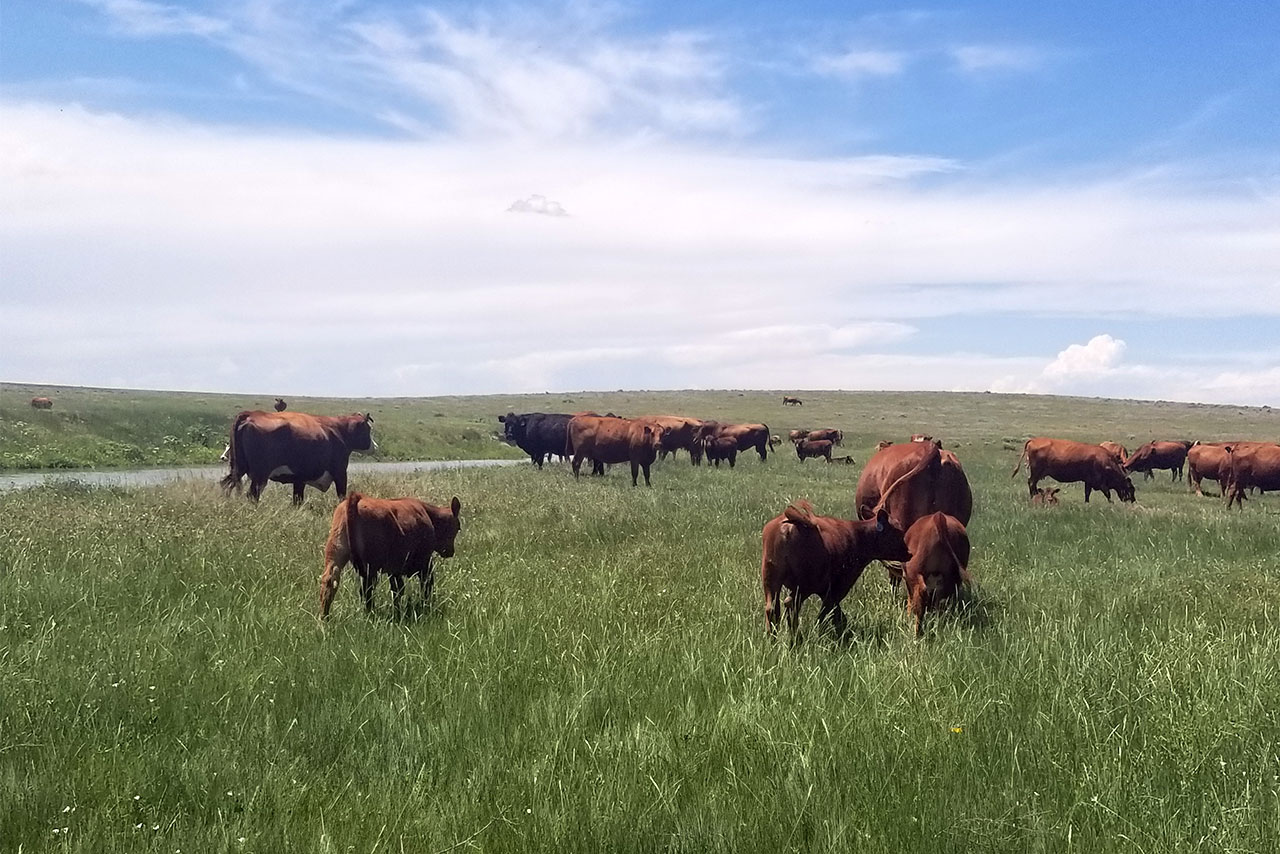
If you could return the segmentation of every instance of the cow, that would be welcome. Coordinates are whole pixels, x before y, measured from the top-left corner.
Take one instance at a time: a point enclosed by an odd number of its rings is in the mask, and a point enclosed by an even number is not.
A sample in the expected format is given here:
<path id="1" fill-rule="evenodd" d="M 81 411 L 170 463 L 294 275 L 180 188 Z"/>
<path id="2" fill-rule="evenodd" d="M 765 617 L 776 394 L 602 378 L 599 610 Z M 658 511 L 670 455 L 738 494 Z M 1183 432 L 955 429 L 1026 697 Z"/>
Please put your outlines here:
<path id="1" fill-rule="evenodd" d="M 841 445 L 843 440 L 843 435 L 842 431 L 835 429 L 824 429 L 811 430 L 806 437 L 809 440 L 829 440 L 835 445 Z"/>
<path id="2" fill-rule="evenodd" d="M 328 619 L 332 603 L 340 583 L 342 571 L 349 561 L 360 576 L 366 611 L 373 610 L 373 593 L 379 572 L 387 574 L 392 588 L 395 611 L 399 612 L 405 576 L 418 575 L 424 603 L 429 600 L 434 584 L 433 553 L 447 559 L 454 554 L 455 540 L 460 528 L 460 500 L 454 496 L 448 508 L 425 503 L 415 498 L 377 499 L 353 492 L 335 507 L 324 551 L 324 568 L 320 583 L 321 619 Z"/>
<path id="3" fill-rule="evenodd" d="M 873 508 L 882 503 L 887 489 L 907 472 L 925 464 L 924 474 L 902 488 L 894 502 L 888 506 L 895 525 L 903 532 L 920 517 L 939 510 L 967 525 L 972 515 L 972 492 L 962 465 L 954 454 L 940 449 L 932 442 L 893 444 L 879 451 L 871 457 L 860 476 L 855 491 L 854 516 L 864 519 L 870 518 Z"/>
<path id="4" fill-rule="evenodd" d="M 904 535 L 905 548 L 910 555 L 903 570 L 903 580 L 906 584 L 908 610 L 914 616 L 916 637 L 923 635 L 923 621 L 926 608 L 935 606 L 941 600 L 954 597 L 962 587 L 971 583 L 968 568 L 971 549 L 965 526 L 953 517 L 941 512 L 934 512 L 915 521 Z"/>
<path id="5" fill-rule="evenodd" d="M 282 412 L 287 409 L 287 405 L 286 401 L 282 398 L 276 397 L 273 405 L 276 412 Z"/>
<path id="6" fill-rule="evenodd" d="M 774 636 L 783 604 L 786 608 L 786 617 L 793 641 L 799 640 L 798 625 L 800 606 L 809 595 L 822 596 L 819 624 L 829 621 L 838 634 L 844 631 L 846 621 L 839 605 L 871 560 L 903 562 L 911 558 L 903 537 L 904 529 L 895 524 L 891 507 L 900 504 L 903 491 L 919 490 L 915 483 L 923 476 L 935 479 L 940 459 L 938 449 L 930 447 L 929 452 L 917 455 L 916 463 L 887 485 L 877 503 L 864 518 L 849 520 L 815 515 L 808 501 L 796 502 L 765 524 L 762 534 L 762 564 L 761 573 L 767 634 Z M 780 597 L 783 587 L 790 591 L 784 601 Z"/>
<path id="7" fill-rule="evenodd" d="M 30 402 L 31 407 L 38 410 L 47 410 L 52 409 L 53 405 L 52 399 L 45 397 L 33 397 Z"/>
<path id="8" fill-rule="evenodd" d="M 745 451 L 752 448 L 756 450 L 762 463 L 767 460 L 768 441 L 771 434 L 767 425 L 761 424 L 719 424 L 715 436 L 730 436 L 736 440 L 738 451 Z"/>
<path id="9" fill-rule="evenodd" d="M 1061 483 L 1084 482 L 1086 504 L 1093 490 L 1102 491 L 1110 504 L 1112 490 L 1116 491 L 1122 502 L 1133 502 L 1137 497 L 1131 479 L 1109 453 L 1098 445 L 1063 439 L 1036 437 L 1027 441 L 1012 476 L 1017 476 L 1025 459 L 1028 465 L 1029 477 L 1028 481 L 1029 495 L 1034 496 L 1040 480 L 1047 476 Z"/>
<path id="10" fill-rule="evenodd" d="M 1122 465 L 1129 456 L 1128 450 L 1121 444 L 1111 441 L 1105 441 L 1098 444 L 1116 459 L 1116 461 Z"/>
<path id="11" fill-rule="evenodd" d="M 530 456 L 531 461 L 541 469 L 552 454 L 564 455 L 567 441 L 567 425 L 573 416 L 562 414 L 532 413 L 519 414 L 510 412 L 497 418 L 504 426 L 504 441 L 518 447 Z"/>
<path id="12" fill-rule="evenodd" d="M 1207 443 L 1196 441 L 1188 451 L 1186 461 L 1187 480 L 1189 491 L 1194 491 L 1196 495 L 1204 497 L 1201 487 L 1202 480 L 1207 479 L 1219 482 L 1219 495 L 1226 495 L 1225 489 L 1229 479 L 1231 457 L 1225 449 L 1229 446 L 1236 448 L 1253 444 L 1244 442 L 1219 442 Z"/>
<path id="13" fill-rule="evenodd" d="M 710 437 L 703 440 L 707 461 L 718 467 L 722 460 L 727 460 L 730 468 L 734 468 L 738 451 L 737 440 L 729 435 L 721 437 Z"/>
<path id="14" fill-rule="evenodd" d="M 887 440 L 882 440 L 877 443 L 876 450 L 880 451 L 894 444 L 894 442 Z"/>
<path id="15" fill-rule="evenodd" d="M 641 416 L 638 420 L 645 421 L 653 425 L 656 429 L 663 429 L 658 458 L 664 459 L 668 453 L 674 454 L 678 450 L 688 451 L 692 465 L 700 465 L 704 445 L 698 438 L 702 422 L 697 419 L 681 416 Z"/>
<path id="16" fill-rule="evenodd" d="M 781 445 L 783 441 L 777 434 L 770 436 L 768 443 L 770 452 L 775 453 L 777 448 Z"/>
<path id="17" fill-rule="evenodd" d="M 810 457 L 823 457 L 830 463 L 833 446 L 832 440 L 811 440 L 805 439 L 795 445 L 797 456 L 801 462 Z"/>
<path id="18" fill-rule="evenodd" d="M 638 474 L 643 469 L 646 485 L 650 485 L 650 468 L 656 459 L 663 434 L 668 428 L 662 428 L 645 421 L 603 416 L 574 416 L 568 423 L 565 451 L 572 456 L 572 467 L 575 478 L 579 476 L 581 463 L 585 457 L 593 461 L 593 474 L 604 475 L 604 464 L 630 462 L 634 488 L 638 483 Z"/>
<path id="19" fill-rule="evenodd" d="M 1238 446 L 1226 445 L 1226 450 L 1230 458 L 1228 482 L 1224 492 L 1228 509 L 1234 504 L 1242 508 L 1246 489 L 1256 488 L 1263 492 L 1280 490 L 1280 445 L 1261 443 L 1250 443 Z"/>
<path id="20" fill-rule="evenodd" d="M 333 484 L 340 499 L 346 496 L 348 463 L 351 451 L 377 450 L 372 437 L 373 419 L 367 413 L 342 416 L 318 416 L 295 412 L 242 411 L 235 418 L 230 432 L 229 451 L 230 473 L 221 481 L 224 489 L 238 491 L 243 476 L 250 477 L 249 497 L 257 502 L 268 480 L 293 484 L 293 502 L 301 505 L 306 484 L 325 492 Z"/>
<path id="21" fill-rule="evenodd" d="M 910 442 L 916 443 L 933 442 L 933 437 L 929 435 L 921 433 L 917 433 L 910 436 Z"/>
<path id="22" fill-rule="evenodd" d="M 842 463 L 848 465 L 853 465 L 857 463 L 851 455 L 845 455 L 845 456 L 828 460 L 829 463 Z"/>
<path id="23" fill-rule="evenodd" d="M 1153 477 L 1152 471 L 1156 469 L 1168 469 L 1171 473 L 1171 483 L 1182 477 L 1186 456 L 1192 443 L 1180 441 L 1152 441 L 1141 446 L 1122 463 L 1125 472 L 1142 471 L 1147 478 Z"/>
<path id="24" fill-rule="evenodd" d="M 1030 500 L 1032 505 L 1043 506 L 1057 506 L 1059 503 L 1058 494 L 1060 490 L 1059 486 L 1049 488 L 1037 488 L 1032 496 Z"/>
<path id="25" fill-rule="evenodd" d="M 794 397 L 784 396 L 782 400 L 783 405 L 789 405 L 802 406 L 803 404 L 802 400 L 798 398 Z"/>
<path id="26" fill-rule="evenodd" d="M 790 430 L 787 437 L 791 442 L 796 443 L 805 439 L 809 436 L 810 431 L 803 429 Z"/>

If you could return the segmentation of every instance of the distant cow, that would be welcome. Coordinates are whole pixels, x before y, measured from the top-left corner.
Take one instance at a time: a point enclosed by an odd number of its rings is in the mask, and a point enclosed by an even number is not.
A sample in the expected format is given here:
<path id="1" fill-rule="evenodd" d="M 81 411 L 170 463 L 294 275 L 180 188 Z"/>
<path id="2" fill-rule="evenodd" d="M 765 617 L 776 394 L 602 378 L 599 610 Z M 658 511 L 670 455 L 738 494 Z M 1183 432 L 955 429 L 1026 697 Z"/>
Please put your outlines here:
<path id="1" fill-rule="evenodd" d="M 730 435 L 720 437 L 711 437 L 704 440 L 704 445 L 707 461 L 718 467 L 722 460 L 727 461 L 732 469 L 735 465 L 738 451 L 736 439 Z"/>
<path id="2" fill-rule="evenodd" d="M 31 408 L 42 410 L 50 410 L 53 406 L 53 400 L 47 397 L 33 397 L 30 402 Z"/>
<path id="3" fill-rule="evenodd" d="M 802 429 L 790 430 L 787 437 L 791 442 L 796 443 L 808 437 L 810 432 L 809 430 Z"/>
<path id="4" fill-rule="evenodd" d="M 658 416 L 642 416 L 636 420 L 646 421 L 662 431 L 659 452 L 660 459 L 664 459 L 668 453 L 674 454 L 678 450 L 688 451 L 692 465 L 700 464 L 702 452 L 702 443 L 699 438 L 700 427 L 704 423 L 698 419 L 681 416 L 660 415 Z"/>
<path id="5" fill-rule="evenodd" d="M 282 398 L 275 398 L 274 407 L 275 411 L 279 412 L 283 412 L 287 409 L 287 405 L 286 401 Z"/>
<path id="6" fill-rule="evenodd" d="M 1234 504 L 1242 508 L 1246 489 L 1256 488 L 1263 492 L 1280 490 L 1280 445 L 1261 443 L 1238 446 L 1228 445 L 1226 449 L 1230 457 L 1230 468 L 1227 486 L 1224 491 L 1228 509 Z"/>
<path id="7" fill-rule="evenodd" d="M 540 468 L 552 454 L 565 455 L 568 423 L 573 416 L 562 414 L 530 413 L 520 414 L 510 412 L 497 418 L 504 426 L 504 441 L 518 447 L 530 456 L 531 461 Z"/>
<path id="8" fill-rule="evenodd" d="M 1116 461 L 1122 465 L 1129 456 L 1128 450 L 1121 444 L 1111 441 L 1105 441 L 1098 444 L 1116 459 Z"/>
<path id="9" fill-rule="evenodd" d="M 875 559 L 903 561 L 911 557 L 905 548 L 902 532 L 891 525 L 887 512 L 882 508 L 873 513 L 872 518 L 856 521 L 815 515 L 809 502 L 801 501 L 786 507 L 783 513 L 766 523 L 762 532 L 762 560 L 761 573 L 767 634 L 775 636 L 784 605 L 788 625 L 793 641 L 799 640 L 799 612 L 804 599 L 816 594 L 823 599 L 818 619 L 820 624 L 829 622 L 837 632 L 843 632 L 847 621 L 839 605 L 870 562 Z M 784 588 L 789 592 L 784 600 L 781 595 Z"/>
<path id="10" fill-rule="evenodd" d="M 1127 472 L 1140 471 L 1151 478 L 1153 470 L 1169 469 L 1171 473 L 1171 481 L 1175 481 L 1182 477 L 1186 458 L 1191 443 L 1180 441 L 1153 441 L 1143 445 L 1124 461 L 1123 467 Z"/>
<path id="11" fill-rule="evenodd" d="M 910 555 L 903 572 L 903 580 L 907 588 L 908 608 L 915 618 L 916 637 L 922 636 L 924 614 L 927 607 L 932 607 L 942 600 L 954 597 L 962 586 L 971 583 L 968 568 L 970 556 L 970 542 L 964 525 L 954 518 L 941 512 L 936 512 L 919 519 L 906 531 L 904 538 L 906 549 Z"/>
<path id="12" fill-rule="evenodd" d="M 804 404 L 801 399 L 794 397 L 784 396 L 782 399 L 783 405 L 791 405 L 800 406 Z"/>
<path id="13" fill-rule="evenodd" d="M 933 442 L 933 437 L 929 435 L 920 433 L 911 434 L 910 441 L 914 443 Z"/>
<path id="14" fill-rule="evenodd" d="M 1047 506 L 1055 506 L 1059 504 L 1058 494 L 1060 490 L 1059 486 L 1049 488 L 1037 488 L 1032 496 L 1030 500 L 1032 505 Z"/>
<path id="15" fill-rule="evenodd" d="M 1201 486 L 1204 479 L 1218 482 L 1220 495 L 1226 495 L 1225 488 L 1229 479 L 1231 458 L 1226 449 L 1229 446 L 1237 448 L 1254 444 L 1249 442 L 1220 442 L 1204 443 L 1196 441 L 1188 451 L 1186 461 L 1188 489 L 1203 497 Z"/>
<path id="16" fill-rule="evenodd" d="M 809 440 L 829 440 L 835 445 L 841 445 L 843 440 L 843 435 L 842 431 L 835 429 L 817 429 L 809 432 L 806 438 Z"/>
<path id="17" fill-rule="evenodd" d="M 972 491 L 962 465 L 953 453 L 941 450 L 931 442 L 890 445 L 874 454 L 861 473 L 856 487 L 854 514 L 860 518 L 869 518 L 875 507 L 884 503 L 898 529 L 905 531 L 919 518 L 939 510 L 967 524 L 972 514 Z M 885 497 L 892 486 L 912 472 L 918 472 L 899 487 L 894 498 L 886 503 Z"/>
<path id="18" fill-rule="evenodd" d="M 1109 453 L 1098 445 L 1083 443 L 1070 440 L 1038 437 L 1028 440 L 1012 476 L 1017 476 L 1023 461 L 1027 462 L 1029 473 L 1028 485 L 1029 495 L 1034 496 L 1040 480 L 1049 477 L 1061 483 L 1084 482 L 1086 504 L 1093 490 L 1100 490 L 1111 503 L 1111 491 L 1115 490 L 1123 502 L 1133 502 L 1136 496 L 1132 482 L 1125 472 Z"/>
<path id="19" fill-rule="evenodd" d="M 321 617 L 327 619 L 340 582 L 343 568 L 350 562 L 360 576 L 366 610 L 373 609 L 373 593 L 379 571 L 388 575 L 397 612 L 406 576 L 418 575 L 424 602 L 429 599 L 434 584 L 433 553 L 445 558 L 452 556 L 460 526 L 460 500 L 455 496 L 447 508 L 424 503 L 416 498 L 379 499 L 353 492 L 335 509 L 324 551 L 324 568 L 320 585 Z"/>
<path id="20" fill-rule="evenodd" d="M 857 463 L 851 455 L 845 455 L 845 456 L 828 460 L 829 463 L 842 463 L 848 465 L 853 465 Z"/>
<path id="21" fill-rule="evenodd" d="M 650 469 L 655 459 L 664 429 L 645 421 L 599 416 L 575 416 L 568 422 L 566 452 L 572 455 L 572 466 L 575 478 L 579 476 L 581 463 L 585 457 L 593 460 L 593 474 L 604 475 L 604 464 L 630 462 L 634 487 L 638 484 L 638 474 L 643 469 L 646 485 L 650 485 Z"/>
<path id="22" fill-rule="evenodd" d="M 797 443 L 795 447 L 798 459 L 802 462 L 807 458 L 816 457 L 823 457 L 830 463 L 833 446 L 832 440 L 823 439 L 821 440 L 804 440 Z"/>
<path id="23" fill-rule="evenodd" d="M 877 443 L 876 450 L 880 451 L 894 444 L 891 440 L 882 440 Z"/>
<path id="24" fill-rule="evenodd" d="M 767 425 L 761 424 L 739 424 L 733 425 L 719 424 L 715 435 L 719 437 L 731 437 L 736 440 L 738 451 L 745 451 L 752 448 L 756 450 L 761 461 L 767 461 L 768 441 L 771 434 Z"/>
<path id="25" fill-rule="evenodd" d="M 777 447 L 781 445 L 783 441 L 778 435 L 771 435 L 768 441 L 770 452 L 776 452 Z"/>
<path id="26" fill-rule="evenodd" d="M 305 486 L 310 485 L 324 492 L 333 483 L 340 498 L 345 497 L 350 452 L 376 448 L 372 435 L 372 419 L 367 413 L 332 417 L 290 412 L 243 411 L 235 417 L 230 434 L 230 472 L 222 481 L 223 488 L 239 490 L 241 479 L 246 475 L 250 478 L 249 495 L 256 502 L 269 479 L 294 485 L 294 504 L 301 504 Z"/>

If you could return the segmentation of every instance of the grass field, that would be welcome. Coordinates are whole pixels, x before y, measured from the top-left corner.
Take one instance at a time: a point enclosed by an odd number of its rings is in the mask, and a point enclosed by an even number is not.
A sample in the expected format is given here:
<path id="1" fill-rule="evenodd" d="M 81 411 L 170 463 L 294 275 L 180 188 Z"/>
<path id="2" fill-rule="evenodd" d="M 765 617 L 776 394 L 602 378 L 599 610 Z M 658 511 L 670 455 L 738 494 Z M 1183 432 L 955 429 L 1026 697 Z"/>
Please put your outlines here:
<path id="1" fill-rule="evenodd" d="M 919 642 L 879 568 L 871 567 L 844 603 L 852 631 L 844 643 L 811 632 L 799 647 L 764 638 L 759 575 L 759 528 L 791 499 L 808 497 L 825 513 L 848 513 L 859 467 L 744 456 L 735 471 L 691 468 L 683 457 L 655 468 L 652 489 L 633 489 L 623 470 L 575 482 L 564 465 L 442 472 L 353 482 L 367 493 L 463 500 L 457 556 L 439 564 L 435 602 L 394 620 L 385 581 L 369 618 L 348 574 L 328 625 L 316 621 L 321 549 L 335 497 L 311 492 L 300 510 L 273 484 L 260 505 L 222 496 L 213 483 L 130 490 L 58 486 L 0 495 L 0 849 L 30 851 L 955 851 L 1275 851 L 1280 837 L 1280 498 L 1261 497 L 1235 513 L 1164 478 L 1138 484 L 1138 504 L 1083 503 L 1079 485 L 1065 487 L 1062 507 L 1032 510 L 1023 479 L 1009 479 L 1024 437 L 1036 433 L 1136 444 L 1149 437 L 1280 438 L 1280 416 L 1264 410 L 990 395 L 804 394 L 805 408 L 784 410 L 774 394 L 710 392 L 368 402 L 388 442 L 416 455 L 414 425 L 473 424 L 490 456 L 511 451 L 488 439 L 490 415 L 513 408 L 661 411 L 847 430 L 846 451 L 864 463 L 875 441 L 922 430 L 941 436 L 963 461 L 974 488 L 974 605 L 933 618 Z M 261 401 L 88 391 L 79 405 L 61 394 L 88 426 L 125 418 L 132 398 L 160 412 L 226 414 Z M 18 386 L 3 388 L 6 431 Z M 366 408 L 364 402 L 336 401 L 335 412 Z"/>

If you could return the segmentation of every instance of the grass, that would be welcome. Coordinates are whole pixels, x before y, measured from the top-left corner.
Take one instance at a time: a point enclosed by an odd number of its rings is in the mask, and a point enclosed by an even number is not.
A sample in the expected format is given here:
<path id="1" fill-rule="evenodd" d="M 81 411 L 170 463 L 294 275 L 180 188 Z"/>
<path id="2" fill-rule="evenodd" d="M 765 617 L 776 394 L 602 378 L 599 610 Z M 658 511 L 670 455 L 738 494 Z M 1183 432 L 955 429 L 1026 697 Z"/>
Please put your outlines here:
<path id="1" fill-rule="evenodd" d="M 435 602 L 396 620 L 383 582 L 374 617 L 363 614 L 353 576 L 345 578 L 329 625 L 316 621 L 321 549 L 335 498 L 312 492 L 298 511 L 277 486 L 256 506 L 200 483 L 131 490 L 54 486 L 0 496 L 0 849 L 31 851 L 637 851 L 1273 851 L 1280 833 L 1280 638 L 1276 611 L 1280 502 L 1263 497 L 1234 512 L 1163 479 L 1139 485 L 1138 505 L 1083 504 L 1079 485 L 1065 487 L 1059 508 L 1029 508 L 1023 479 L 1009 480 L 1023 435 L 1033 431 L 1126 441 L 1149 434 L 1266 437 L 1272 414 L 1257 410 L 970 395 L 805 395 L 804 411 L 775 414 L 771 396 L 708 393 L 681 407 L 676 396 L 633 396 L 623 412 L 652 407 L 707 415 L 750 411 L 776 429 L 822 422 L 847 429 L 846 450 L 863 463 L 876 440 L 925 429 L 956 445 L 974 486 L 974 604 L 931 618 L 921 642 L 878 568 L 871 568 L 846 600 L 852 635 L 842 643 L 812 631 L 816 601 L 804 609 L 808 639 L 798 647 L 765 639 L 759 581 L 759 528 L 791 499 L 808 496 L 823 513 L 848 511 L 859 467 L 747 457 L 731 473 L 666 461 L 655 470 L 653 488 L 632 489 L 624 470 L 575 482 L 564 465 L 385 476 L 353 484 L 373 494 L 463 499 L 457 556 L 439 564 Z M 455 417 L 464 419 L 514 399 L 458 400 Z M 406 424 L 434 404 L 404 402 Z"/>

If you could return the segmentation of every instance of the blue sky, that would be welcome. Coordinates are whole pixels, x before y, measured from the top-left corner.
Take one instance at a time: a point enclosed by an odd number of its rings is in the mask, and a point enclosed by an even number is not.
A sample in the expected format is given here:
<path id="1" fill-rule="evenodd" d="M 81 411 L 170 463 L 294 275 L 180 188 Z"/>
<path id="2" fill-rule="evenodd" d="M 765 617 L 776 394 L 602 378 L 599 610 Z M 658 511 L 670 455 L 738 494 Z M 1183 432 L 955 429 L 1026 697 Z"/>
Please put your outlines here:
<path id="1" fill-rule="evenodd" d="M 992 2 L 907 6 L 843 3 L 486 3 L 71 0 L 5 3 L 0 13 L 0 336 L 6 341 L 3 379 L 303 394 L 427 394 L 622 387 L 925 388 L 1047 392 L 1277 404 L 1280 388 L 1280 7 L 1270 3 L 1038 4 Z"/>

